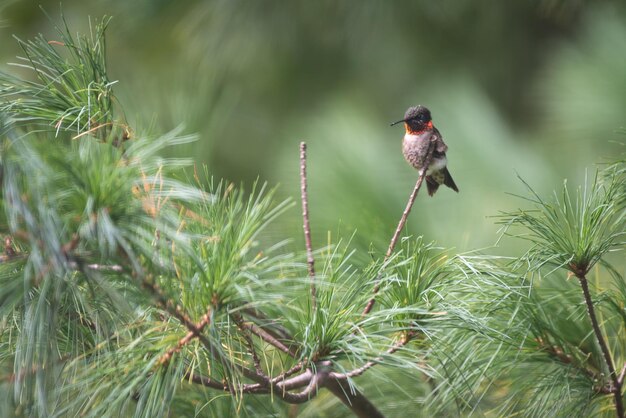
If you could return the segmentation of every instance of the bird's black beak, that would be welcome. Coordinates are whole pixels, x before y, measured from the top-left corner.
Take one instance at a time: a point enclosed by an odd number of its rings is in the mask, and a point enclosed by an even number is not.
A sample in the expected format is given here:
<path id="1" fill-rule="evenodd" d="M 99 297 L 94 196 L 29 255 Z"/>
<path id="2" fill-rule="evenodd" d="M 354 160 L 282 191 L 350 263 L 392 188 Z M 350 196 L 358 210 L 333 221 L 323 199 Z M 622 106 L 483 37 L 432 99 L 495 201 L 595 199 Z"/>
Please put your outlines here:
<path id="1" fill-rule="evenodd" d="M 390 125 L 390 126 L 394 126 L 394 125 L 407 121 L 404 119 L 402 120 L 400 120 L 391 124 Z"/>

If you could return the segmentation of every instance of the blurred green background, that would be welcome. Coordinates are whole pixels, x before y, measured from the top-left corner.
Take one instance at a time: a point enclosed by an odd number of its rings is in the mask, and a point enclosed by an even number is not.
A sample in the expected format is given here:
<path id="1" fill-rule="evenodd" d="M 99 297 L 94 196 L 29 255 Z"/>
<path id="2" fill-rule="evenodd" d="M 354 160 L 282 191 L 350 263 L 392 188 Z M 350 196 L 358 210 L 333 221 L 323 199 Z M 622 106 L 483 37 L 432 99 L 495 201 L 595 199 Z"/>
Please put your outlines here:
<path id="1" fill-rule="evenodd" d="M 491 216 L 525 203 L 506 193 L 527 194 L 517 174 L 546 196 L 566 178 L 570 184 L 583 183 L 586 169 L 592 176 L 597 164 L 623 156 L 626 97 L 626 2 L 542 1 L 499 1 L 264 1 L 64 0 L 62 7 L 70 26 L 77 31 L 88 31 L 88 16 L 112 15 L 107 44 L 111 78 L 117 80 L 116 93 L 127 119 L 137 134 L 159 134 L 183 124 L 187 133 L 198 133 L 199 141 L 171 152 L 177 156 L 192 156 L 199 163 L 207 164 L 212 175 L 249 186 L 256 178 L 280 185 L 279 196 L 298 199 L 298 143 L 305 139 L 309 145 L 310 203 L 314 240 L 319 246 L 340 230 L 347 236 L 356 229 L 354 245 L 384 251 L 418 174 L 404 162 L 400 149 L 403 128 L 388 124 L 401 118 L 409 105 L 427 104 L 449 147 L 449 166 L 461 193 L 442 188 L 433 199 L 421 193 L 408 224 L 408 231 L 462 252 L 495 244 L 498 228 Z M 19 68 L 4 65 L 20 52 L 11 35 L 29 39 L 40 32 L 54 38 L 53 25 L 40 9 L 39 4 L 58 22 L 60 7 L 58 1 L 0 0 L 0 69 L 19 73 Z M 297 237 L 293 245 L 302 248 L 299 211 L 297 206 L 272 229 L 276 236 Z M 504 241 L 502 252 L 520 243 Z"/>

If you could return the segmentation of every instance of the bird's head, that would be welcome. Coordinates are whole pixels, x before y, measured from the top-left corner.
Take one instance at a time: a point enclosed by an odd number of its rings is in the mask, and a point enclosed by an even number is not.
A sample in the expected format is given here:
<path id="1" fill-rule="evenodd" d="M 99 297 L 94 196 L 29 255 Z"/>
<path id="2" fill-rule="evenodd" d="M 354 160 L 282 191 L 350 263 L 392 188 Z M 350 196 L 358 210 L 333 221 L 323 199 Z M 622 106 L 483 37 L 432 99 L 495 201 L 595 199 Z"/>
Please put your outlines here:
<path id="1" fill-rule="evenodd" d="M 425 107 L 420 105 L 418 106 L 408 108 L 404 115 L 404 119 L 393 123 L 390 125 L 392 126 L 401 122 L 404 122 L 407 133 L 418 133 L 428 129 L 432 129 L 432 120 L 430 111 Z"/>

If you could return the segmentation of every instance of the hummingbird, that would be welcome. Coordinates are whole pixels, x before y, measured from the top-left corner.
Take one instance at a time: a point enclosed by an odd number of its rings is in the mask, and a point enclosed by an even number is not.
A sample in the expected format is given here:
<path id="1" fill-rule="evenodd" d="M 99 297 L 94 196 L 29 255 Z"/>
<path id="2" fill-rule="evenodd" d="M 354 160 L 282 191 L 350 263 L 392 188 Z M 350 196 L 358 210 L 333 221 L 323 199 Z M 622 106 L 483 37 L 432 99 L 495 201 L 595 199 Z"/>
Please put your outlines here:
<path id="1" fill-rule="evenodd" d="M 403 154 L 408 163 L 418 170 L 422 175 L 424 167 L 431 146 L 433 146 L 432 154 L 432 158 L 429 165 L 426 169 L 426 182 L 428 194 L 432 197 L 442 183 L 457 192 L 459 191 L 447 168 L 447 163 L 446 152 L 448 148 L 444 142 L 441 134 L 437 128 L 433 125 L 431 114 L 426 107 L 420 105 L 413 107 L 409 107 L 405 113 L 404 119 L 391 124 L 391 126 L 404 122 L 405 128 L 405 134 L 403 139 L 402 148 Z"/>

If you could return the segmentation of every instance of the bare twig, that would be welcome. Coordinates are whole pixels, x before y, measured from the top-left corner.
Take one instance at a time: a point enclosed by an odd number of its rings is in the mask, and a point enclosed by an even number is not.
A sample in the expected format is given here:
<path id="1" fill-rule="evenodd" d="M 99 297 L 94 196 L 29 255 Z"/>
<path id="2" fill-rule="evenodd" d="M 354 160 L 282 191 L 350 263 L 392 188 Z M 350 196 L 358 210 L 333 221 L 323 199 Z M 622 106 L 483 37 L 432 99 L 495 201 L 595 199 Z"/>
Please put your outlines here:
<path id="1" fill-rule="evenodd" d="M 316 296 L 315 277 L 314 260 L 311 241 L 311 234 L 309 220 L 307 188 L 306 159 L 306 151 L 307 147 L 305 142 L 300 142 L 300 169 L 301 191 L 303 225 L 307 255 L 307 261 L 309 274 L 311 281 L 311 296 L 313 309 L 316 309 Z"/>
<path id="2" fill-rule="evenodd" d="M 602 334 L 601 329 L 597 320 L 594 307 L 589 289 L 588 282 L 584 273 L 577 273 L 576 275 L 581 285 L 587 309 L 597 341 L 601 349 L 607 367 L 609 372 L 612 383 L 612 392 L 616 409 L 617 418 L 624 418 L 624 408 L 621 391 L 622 383 L 616 372 L 609 348 Z"/>
<path id="3" fill-rule="evenodd" d="M 434 146 L 431 142 L 428 153 L 424 161 L 424 168 L 421 172 L 410 196 L 404 211 L 401 217 L 397 227 L 391 240 L 387 251 L 384 258 L 383 263 L 387 261 L 393 252 L 402 231 L 404 227 L 417 195 L 426 176 L 426 173 L 431 161 L 434 148 Z M 375 303 L 375 298 L 380 288 L 380 282 L 381 274 L 377 277 L 377 282 L 373 290 L 373 295 L 367 304 L 361 316 L 366 316 L 372 309 Z"/>

